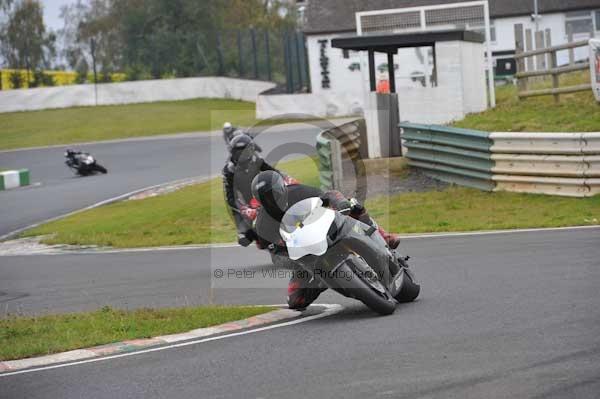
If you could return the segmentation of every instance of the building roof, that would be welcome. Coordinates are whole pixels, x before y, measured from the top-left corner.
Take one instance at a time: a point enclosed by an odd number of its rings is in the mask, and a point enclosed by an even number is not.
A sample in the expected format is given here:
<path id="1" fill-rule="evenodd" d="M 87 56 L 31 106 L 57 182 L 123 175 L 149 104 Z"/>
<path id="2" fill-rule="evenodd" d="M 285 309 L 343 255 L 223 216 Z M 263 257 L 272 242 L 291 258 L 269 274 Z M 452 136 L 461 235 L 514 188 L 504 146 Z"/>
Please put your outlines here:
<path id="1" fill-rule="evenodd" d="M 396 52 L 398 48 L 432 46 L 437 42 L 448 41 L 462 41 L 480 43 L 484 43 L 484 36 L 475 32 L 457 29 L 431 32 L 417 32 L 394 35 L 371 35 L 342 37 L 332 40 L 332 47 L 347 50 L 363 51 L 368 50 L 372 50 L 382 52 Z"/>
<path id="2" fill-rule="evenodd" d="M 457 3 L 466 0 L 309 0 L 305 13 L 306 19 L 304 30 L 306 34 L 344 32 L 356 31 L 355 12 L 387 9 Z M 490 8 L 490 15 L 491 19 L 504 17 L 528 15 L 533 13 L 533 0 L 489 0 Z M 543 14 L 576 10 L 600 8 L 600 0 L 539 0 L 539 13 Z"/>

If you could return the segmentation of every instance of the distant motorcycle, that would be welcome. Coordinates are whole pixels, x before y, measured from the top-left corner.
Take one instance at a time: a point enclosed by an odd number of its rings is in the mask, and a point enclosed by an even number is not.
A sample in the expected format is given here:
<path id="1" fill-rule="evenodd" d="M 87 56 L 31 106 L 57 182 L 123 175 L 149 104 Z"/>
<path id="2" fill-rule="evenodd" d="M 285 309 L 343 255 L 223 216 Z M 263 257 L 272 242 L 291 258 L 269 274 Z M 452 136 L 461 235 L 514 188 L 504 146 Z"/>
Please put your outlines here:
<path id="1" fill-rule="evenodd" d="M 105 174 L 107 173 L 107 169 L 98 163 L 92 155 L 88 153 L 70 150 L 65 151 L 65 157 L 66 159 L 65 164 L 77 174 L 81 176 L 86 176 L 94 174 L 98 172 Z"/>

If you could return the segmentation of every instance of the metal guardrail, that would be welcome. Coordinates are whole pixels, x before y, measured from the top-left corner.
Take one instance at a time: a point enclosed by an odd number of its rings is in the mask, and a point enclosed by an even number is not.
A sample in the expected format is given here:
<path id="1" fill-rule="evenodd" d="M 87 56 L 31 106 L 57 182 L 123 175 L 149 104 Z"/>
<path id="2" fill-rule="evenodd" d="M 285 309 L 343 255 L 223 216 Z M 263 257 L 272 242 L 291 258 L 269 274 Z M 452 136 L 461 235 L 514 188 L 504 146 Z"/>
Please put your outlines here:
<path id="1" fill-rule="evenodd" d="M 487 132 L 441 126 L 401 123 L 400 126 L 403 130 L 402 137 L 405 141 L 404 145 L 407 149 L 406 157 L 409 161 L 409 165 L 426 170 L 429 175 L 443 181 L 485 190 L 492 190 L 495 186 L 492 180 L 492 169 L 494 164 L 491 158 L 490 148 L 492 143 Z"/>
<path id="2" fill-rule="evenodd" d="M 600 133 L 492 133 L 447 127 L 401 123 L 409 165 L 422 169 L 429 175 L 435 178 L 452 183 L 487 190 L 502 190 L 584 197 L 600 193 Z"/>
<path id="3" fill-rule="evenodd" d="M 341 189 L 344 177 L 344 161 L 349 160 L 355 167 L 359 167 L 363 164 L 357 161 L 363 158 L 366 149 L 362 137 L 366 129 L 364 120 L 358 119 L 324 131 L 317 136 L 317 151 L 319 159 L 320 169 L 320 182 L 322 190 Z M 355 171 L 358 175 L 361 171 Z"/>
<path id="4" fill-rule="evenodd" d="M 319 173 L 321 189 L 325 191 L 334 189 L 333 174 L 333 167 L 331 143 L 330 139 L 323 137 L 323 132 L 317 136 L 316 148 L 319 162 Z"/>

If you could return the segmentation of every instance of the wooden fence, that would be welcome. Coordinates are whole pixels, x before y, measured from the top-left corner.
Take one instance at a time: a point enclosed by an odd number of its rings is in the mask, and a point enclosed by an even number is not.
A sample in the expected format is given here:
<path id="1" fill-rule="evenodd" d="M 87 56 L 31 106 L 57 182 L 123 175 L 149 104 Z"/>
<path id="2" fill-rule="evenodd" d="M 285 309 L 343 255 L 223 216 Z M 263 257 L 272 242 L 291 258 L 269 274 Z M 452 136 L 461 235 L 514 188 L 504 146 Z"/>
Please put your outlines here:
<path id="1" fill-rule="evenodd" d="M 569 34 L 569 43 L 555 46 L 551 46 L 551 39 L 550 30 L 535 32 L 535 50 L 525 51 L 525 41 L 527 41 L 528 48 L 532 48 L 533 33 L 528 29 L 523 36 L 523 24 L 515 24 L 515 45 L 516 51 L 515 58 L 517 66 L 517 73 L 515 77 L 518 81 L 518 95 L 520 99 L 537 96 L 553 95 L 556 103 L 560 101 L 559 95 L 591 90 L 591 84 L 584 84 L 560 87 L 559 77 L 563 74 L 590 69 L 589 61 L 574 63 L 574 48 L 588 46 L 588 40 L 572 41 L 572 34 Z M 552 88 L 532 90 L 528 88 L 529 79 L 552 75 Z M 557 51 L 569 50 L 569 64 L 565 66 L 557 66 Z"/>

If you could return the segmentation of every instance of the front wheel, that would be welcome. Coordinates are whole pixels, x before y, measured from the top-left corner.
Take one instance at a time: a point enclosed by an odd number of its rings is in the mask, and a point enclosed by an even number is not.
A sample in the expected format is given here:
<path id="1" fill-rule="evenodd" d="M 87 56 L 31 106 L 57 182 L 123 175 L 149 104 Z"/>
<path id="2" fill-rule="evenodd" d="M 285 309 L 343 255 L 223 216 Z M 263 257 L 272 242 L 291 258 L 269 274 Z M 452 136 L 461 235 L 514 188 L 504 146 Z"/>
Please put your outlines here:
<path id="1" fill-rule="evenodd" d="M 103 174 L 107 174 L 107 169 L 102 166 L 103 165 L 96 164 L 95 166 L 95 170 Z"/>
<path id="2" fill-rule="evenodd" d="M 401 303 L 405 303 L 414 301 L 418 296 L 420 292 L 420 285 L 416 283 L 415 278 L 411 271 L 407 268 L 403 268 L 402 272 L 400 289 L 398 293 L 395 297 L 396 300 Z"/>
<path id="3" fill-rule="evenodd" d="M 348 264 L 344 263 L 335 270 L 336 278 L 332 279 L 331 283 L 336 286 L 335 288 L 343 294 L 358 300 L 377 313 L 384 315 L 392 314 L 395 310 L 397 304 L 394 298 L 391 297 L 389 293 L 373 272 L 373 274 L 360 271 L 354 271 Z"/>

